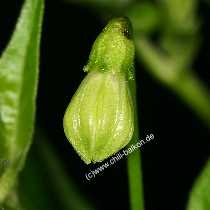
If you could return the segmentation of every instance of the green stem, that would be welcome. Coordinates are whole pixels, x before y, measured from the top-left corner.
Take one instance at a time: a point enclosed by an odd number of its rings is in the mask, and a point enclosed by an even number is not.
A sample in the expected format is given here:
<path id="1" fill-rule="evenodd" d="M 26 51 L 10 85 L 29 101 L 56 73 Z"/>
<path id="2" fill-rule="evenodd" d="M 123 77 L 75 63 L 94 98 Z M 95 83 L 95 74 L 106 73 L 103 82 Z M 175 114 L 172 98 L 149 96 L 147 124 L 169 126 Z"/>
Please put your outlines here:
<path id="1" fill-rule="evenodd" d="M 140 150 L 137 150 L 128 156 L 127 163 L 128 176 L 129 188 L 130 200 L 130 204 L 131 210 L 144 210 L 144 202 L 143 189 L 142 176 L 141 159 L 140 154 Z M 131 80 L 130 85 L 131 90 L 134 101 L 135 119 L 135 128 L 133 137 L 130 144 L 129 143 L 128 148 L 131 144 L 135 144 L 139 141 L 139 137 L 138 118 L 137 105 L 136 94 L 136 84 L 135 80 Z"/>

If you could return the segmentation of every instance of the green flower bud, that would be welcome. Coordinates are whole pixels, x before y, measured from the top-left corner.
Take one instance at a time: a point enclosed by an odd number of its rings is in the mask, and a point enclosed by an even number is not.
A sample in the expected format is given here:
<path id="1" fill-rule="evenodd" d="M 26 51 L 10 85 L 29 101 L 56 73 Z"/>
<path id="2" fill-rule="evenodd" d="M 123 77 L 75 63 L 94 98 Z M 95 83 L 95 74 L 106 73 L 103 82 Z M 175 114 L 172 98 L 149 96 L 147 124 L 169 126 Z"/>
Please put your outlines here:
<path id="1" fill-rule="evenodd" d="M 130 30 L 129 21 L 125 18 L 117 18 L 110 21 L 110 22 L 96 40 L 94 44 L 90 55 L 88 64 L 84 69 L 89 72 L 82 82 L 72 99 L 66 111 L 64 118 L 64 130 L 67 137 L 70 142 L 83 161 L 88 164 L 92 162 L 100 162 L 112 155 L 128 144 L 132 137 L 134 128 L 134 117 L 133 104 L 128 79 L 132 78 L 134 51 L 134 46 L 129 34 Z"/>

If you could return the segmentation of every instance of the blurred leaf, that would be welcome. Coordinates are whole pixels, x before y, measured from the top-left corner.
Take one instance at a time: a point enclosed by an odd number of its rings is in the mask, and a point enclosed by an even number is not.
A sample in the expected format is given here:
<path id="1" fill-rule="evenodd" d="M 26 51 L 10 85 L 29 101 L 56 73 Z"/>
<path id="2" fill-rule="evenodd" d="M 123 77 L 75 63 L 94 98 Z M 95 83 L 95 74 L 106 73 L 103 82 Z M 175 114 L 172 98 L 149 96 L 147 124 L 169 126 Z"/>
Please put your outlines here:
<path id="1" fill-rule="evenodd" d="M 147 69 L 151 74 L 154 77 L 168 87 L 173 91 L 197 114 L 199 118 L 203 120 L 207 127 L 210 128 L 210 96 L 208 88 L 199 80 L 192 70 L 184 67 L 174 58 L 166 54 L 157 47 L 156 47 L 146 38 L 142 37 L 141 39 L 136 39 L 136 47 L 137 57 L 144 62 L 144 64 L 148 67 Z"/>
<path id="2" fill-rule="evenodd" d="M 196 14 L 197 4 L 198 0 L 178 0 L 174 1 L 168 0 L 160 0 L 163 10 L 165 14 L 165 18 L 164 19 L 166 26 L 167 27 L 171 30 L 179 32 L 179 31 L 187 33 L 191 33 L 197 29 L 197 20 Z"/>
<path id="3" fill-rule="evenodd" d="M 19 196 L 19 200 L 23 207 L 28 210 L 51 210 L 60 209 L 65 210 L 65 208 L 61 208 L 59 200 L 59 195 L 62 195 L 62 192 L 56 191 L 54 188 L 54 184 L 55 180 L 51 180 L 50 176 L 52 171 L 49 171 L 46 163 L 40 155 L 38 149 L 39 149 L 35 142 L 30 150 L 24 168 L 21 172 L 19 178 L 19 182 L 17 187 L 17 191 Z M 42 139 L 43 141 L 46 139 Z"/>
<path id="4" fill-rule="evenodd" d="M 179 0 L 175 1 L 165 0 L 161 0 L 161 8 L 163 15 L 162 22 L 163 28 L 161 32 L 160 45 L 164 51 L 170 55 L 174 61 L 175 61 L 183 68 L 190 68 L 193 61 L 200 43 L 199 29 L 200 23 L 199 25 L 199 20 L 197 14 L 197 0 Z"/>
<path id="5" fill-rule="evenodd" d="M 210 160 L 208 160 L 208 161 L 200 176 L 197 179 L 190 194 L 189 204 L 187 210 L 209 210 L 210 208 Z"/>
<path id="6" fill-rule="evenodd" d="M 35 102 L 37 89 L 39 57 L 39 49 L 41 25 L 43 14 L 43 0 L 26 0 L 22 9 L 22 11 L 12 38 L 7 48 L 0 59 L 0 154 L 2 159 L 9 161 L 9 165 L 1 172 L 0 179 L 0 203 L 3 201 L 13 186 L 15 182 L 17 175 L 24 165 L 24 161 L 31 143 L 31 140 L 33 131 L 35 108 Z"/>
<path id="7" fill-rule="evenodd" d="M 54 149 L 48 142 L 49 140 L 43 132 L 39 128 L 35 133 L 35 142 L 32 147 L 29 153 L 29 157 L 23 170 L 20 174 L 20 178 L 18 188 L 18 192 L 21 204 L 25 209 L 30 210 L 51 210 L 55 209 L 70 210 L 95 210 L 94 206 L 85 198 L 83 192 L 78 189 L 78 187 L 72 178 L 73 177 L 68 176 L 64 169 L 63 163 L 59 159 L 59 157 Z"/>
<path id="8" fill-rule="evenodd" d="M 35 136 L 37 140 L 37 145 L 36 149 L 40 158 L 43 162 L 48 173 L 47 179 L 52 185 L 58 201 L 60 201 L 61 208 L 59 209 L 66 210 L 94 210 L 95 208 L 84 196 L 83 192 L 79 189 L 77 185 L 71 177 L 70 178 L 66 172 L 65 173 L 64 167 L 62 163 L 59 159 L 54 148 L 47 142 L 49 141 L 44 133 L 40 130 L 39 129 Z"/>
<path id="9" fill-rule="evenodd" d="M 65 2 L 77 4 L 93 9 L 95 11 L 101 16 L 101 14 L 106 15 L 104 16 L 112 14 L 111 15 L 115 14 L 116 15 L 120 15 L 121 11 L 125 10 L 136 0 L 64 0 Z"/>
<path id="10" fill-rule="evenodd" d="M 176 79 L 181 69 L 178 68 L 177 63 L 162 51 L 157 47 L 152 44 L 147 38 L 142 36 L 141 38 L 136 37 L 136 50 L 137 58 L 139 55 L 139 59 L 143 60 L 143 62 L 150 68 L 148 69 L 152 74 L 152 75 L 162 82 L 168 85 L 172 84 Z"/>
<path id="11" fill-rule="evenodd" d="M 197 50 L 199 47 L 200 42 L 199 35 L 197 34 L 190 35 L 184 34 L 180 34 L 168 33 L 166 32 L 162 34 L 161 41 L 161 45 L 163 49 L 167 54 L 171 56 L 171 60 L 172 59 L 182 68 L 187 68 L 191 67 L 193 61 L 197 52 Z"/>
<path id="12" fill-rule="evenodd" d="M 23 208 L 20 204 L 18 194 L 17 195 L 16 186 L 9 194 L 7 197 L 7 198 L 4 203 L 4 204 L 0 209 L 1 210 L 27 210 Z"/>
<path id="13" fill-rule="evenodd" d="M 150 2 L 143 2 L 139 3 L 133 4 L 126 10 L 126 15 L 131 21 L 136 34 L 147 33 L 151 33 L 158 29 L 161 19 L 160 9 Z"/>

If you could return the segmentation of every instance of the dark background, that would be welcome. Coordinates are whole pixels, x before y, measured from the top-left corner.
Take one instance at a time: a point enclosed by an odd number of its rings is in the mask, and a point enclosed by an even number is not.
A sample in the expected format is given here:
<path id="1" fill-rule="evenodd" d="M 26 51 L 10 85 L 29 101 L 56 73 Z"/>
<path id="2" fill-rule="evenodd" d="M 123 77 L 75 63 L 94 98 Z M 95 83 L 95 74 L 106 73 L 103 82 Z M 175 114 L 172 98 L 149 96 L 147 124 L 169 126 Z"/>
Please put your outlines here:
<path id="1" fill-rule="evenodd" d="M 126 159 L 122 160 L 98 175 L 94 180 L 87 181 L 84 174 L 99 165 L 87 166 L 82 162 L 65 137 L 62 125 L 63 116 L 66 108 L 72 96 L 85 75 L 81 68 L 86 64 L 92 43 L 105 25 L 92 11 L 82 7 L 57 1 L 48 0 L 46 3 L 41 50 L 41 66 L 37 106 L 37 124 L 46 131 L 59 156 L 65 164 L 68 174 L 73 177 L 77 185 L 96 206 L 99 210 L 116 209 L 129 209 L 126 167 Z M 141 148 L 142 154 L 146 210 L 184 210 L 190 189 L 194 181 L 210 155 L 210 132 L 200 120 L 171 91 L 167 89 L 149 75 L 142 63 L 136 62 L 136 68 L 138 88 L 138 97 L 140 130 L 141 138 L 145 138 L 147 134 L 153 133 L 156 139 Z M 201 79 L 210 87 L 210 40 L 210 9 L 204 1 L 199 4 L 199 13 L 201 21 L 201 34 L 202 38 L 201 47 L 194 63 L 193 68 Z M 6 47 L 12 32 L 22 4 L 22 0 L 7 0 L 0 3 L 0 53 Z"/>

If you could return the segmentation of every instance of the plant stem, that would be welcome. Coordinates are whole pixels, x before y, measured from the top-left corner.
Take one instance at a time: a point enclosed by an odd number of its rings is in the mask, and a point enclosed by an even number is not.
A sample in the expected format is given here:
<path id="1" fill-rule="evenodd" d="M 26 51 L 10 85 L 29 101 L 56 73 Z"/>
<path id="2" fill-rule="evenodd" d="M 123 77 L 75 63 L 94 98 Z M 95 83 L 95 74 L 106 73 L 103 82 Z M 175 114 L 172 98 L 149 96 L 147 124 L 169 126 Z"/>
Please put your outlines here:
<path id="1" fill-rule="evenodd" d="M 128 156 L 127 162 L 128 178 L 129 185 L 130 203 L 131 210 L 144 210 L 144 200 L 143 191 L 142 174 L 141 163 L 140 150 L 137 150 Z M 134 102 L 135 125 L 134 133 L 131 142 L 128 146 L 128 148 L 131 144 L 135 144 L 138 140 L 139 142 L 139 137 L 138 118 L 137 106 L 136 93 L 136 83 L 135 79 L 130 81 L 130 86 Z"/>

